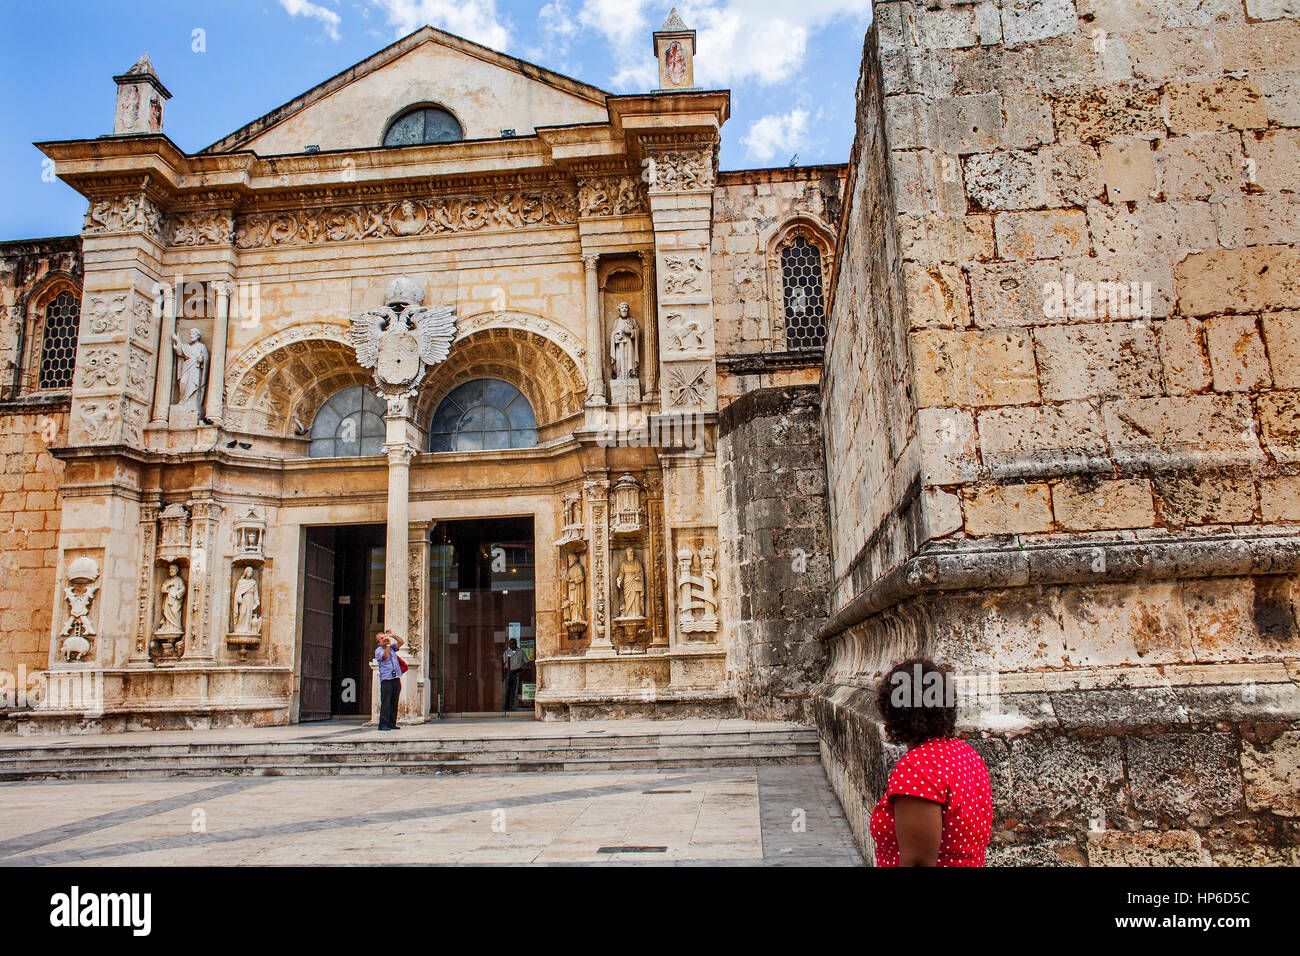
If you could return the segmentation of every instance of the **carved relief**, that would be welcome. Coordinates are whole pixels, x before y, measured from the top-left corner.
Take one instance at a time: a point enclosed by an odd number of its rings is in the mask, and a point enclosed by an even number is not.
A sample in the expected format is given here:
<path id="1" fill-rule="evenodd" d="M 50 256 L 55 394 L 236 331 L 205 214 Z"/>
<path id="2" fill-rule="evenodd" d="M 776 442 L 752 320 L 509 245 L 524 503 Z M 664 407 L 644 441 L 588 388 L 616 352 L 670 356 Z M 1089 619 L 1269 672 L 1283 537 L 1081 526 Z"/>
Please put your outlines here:
<path id="1" fill-rule="evenodd" d="M 85 296 L 83 317 L 87 331 L 93 336 L 108 336 L 120 334 L 123 330 L 129 293 L 92 293 Z"/>
<path id="2" fill-rule="evenodd" d="M 61 641 L 60 652 L 65 662 L 72 663 L 85 662 L 91 658 L 91 639 L 96 636 L 96 630 L 91 620 L 91 610 L 94 599 L 100 587 L 100 570 L 96 560 L 84 556 L 74 560 L 68 565 L 67 578 L 68 583 L 64 590 L 64 597 L 68 605 L 69 616 L 60 632 Z"/>
<path id="3" fill-rule="evenodd" d="M 682 296 L 701 295 L 704 291 L 703 281 L 705 266 L 705 256 L 701 253 L 668 253 L 663 256 L 663 267 L 660 271 L 665 296 Z"/>
<path id="4" fill-rule="evenodd" d="M 707 330 L 701 318 L 688 312 L 682 311 L 668 313 L 665 319 L 669 351 L 707 351 L 709 347 Z"/>
<path id="5" fill-rule="evenodd" d="M 615 536 L 639 534 L 644 530 L 644 518 L 643 493 L 640 485 L 632 475 L 624 475 L 614 484 L 613 493 L 612 532 Z"/>
<path id="6" fill-rule="evenodd" d="M 135 340 L 149 344 L 151 348 L 156 336 L 154 332 L 154 319 L 155 303 L 149 298 L 137 294 L 132 311 L 131 337 Z M 162 307 L 160 302 L 157 307 L 160 316 Z"/>
<path id="7" fill-rule="evenodd" d="M 675 407 L 689 408 L 708 406 L 713 395 L 712 369 L 709 364 L 692 363 L 667 366 L 667 384 L 670 404 Z"/>
<path id="8" fill-rule="evenodd" d="M 707 544 L 699 548 L 697 563 L 696 553 L 691 547 L 683 545 L 677 552 L 678 619 L 680 632 L 684 635 L 703 634 L 716 634 L 719 630 L 717 586 L 718 578 L 715 566 L 716 550 Z"/>
<path id="9" fill-rule="evenodd" d="M 651 154 L 650 187 L 655 190 L 666 191 L 707 190 L 713 187 L 714 176 L 712 147 L 699 149 L 656 151 Z"/>
<path id="10" fill-rule="evenodd" d="M 200 210 L 199 211 L 179 213 L 173 219 L 172 246 L 181 246 L 228 245 L 233 243 L 235 231 L 233 216 L 227 211 Z"/>
<path id="11" fill-rule="evenodd" d="M 120 415 L 117 401 L 113 399 L 81 402 L 78 406 L 77 422 L 86 442 L 94 444 L 112 443 L 119 437 Z"/>
<path id="12" fill-rule="evenodd" d="M 232 527 L 234 547 L 232 562 L 231 621 L 226 641 L 228 647 L 239 652 L 240 659 L 245 659 L 249 650 L 256 648 L 261 644 L 264 616 L 262 603 L 264 566 L 264 542 L 266 521 L 251 508 L 243 517 L 235 519 Z M 209 531 L 215 532 L 215 520 Z"/>
<path id="13" fill-rule="evenodd" d="M 564 495 L 562 501 L 563 512 L 561 537 L 556 542 L 557 546 L 564 550 L 582 550 L 586 548 L 585 537 L 585 529 L 582 510 L 582 495 L 577 492 L 569 492 Z"/>
<path id="14" fill-rule="evenodd" d="M 141 510 L 140 526 L 141 530 L 141 547 L 137 588 L 137 625 L 135 647 L 133 658 L 138 661 L 146 660 L 148 655 L 150 612 L 152 605 L 151 589 L 155 556 L 154 549 L 156 538 L 157 509 L 144 506 Z"/>
<path id="15" fill-rule="evenodd" d="M 632 176 L 622 176 L 582 181 L 579 186 L 578 198 L 580 214 L 587 217 L 604 217 L 643 214 L 649 213 L 648 199 L 641 187 L 641 180 Z"/>
<path id="16" fill-rule="evenodd" d="M 425 201 L 409 199 L 395 203 L 278 213 L 257 213 L 237 219 L 235 242 L 240 249 L 262 248 L 288 244 L 308 244 L 474 231 L 491 228 L 517 229 L 538 225 L 571 225 L 577 220 L 577 201 L 573 193 L 545 190 L 533 193 L 500 192 L 492 195 L 459 197 Z"/>
<path id="17" fill-rule="evenodd" d="M 165 563 L 188 558 L 190 544 L 189 511 L 181 503 L 172 503 L 164 508 L 161 514 L 162 531 L 158 551 L 159 560 Z"/>
<path id="18" fill-rule="evenodd" d="M 127 391 L 145 400 L 149 397 L 151 355 L 137 347 L 132 346 L 129 350 L 129 357 L 127 373 Z"/>
<path id="19" fill-rule="evenodd" d="M 92 202 L 86 216 L 83 232 L 87 234 L 140 231 L 161 242 L 165 239 L 164 217 L 156 204 L 146 197 L 132 196 L 120 196 Z"/>
<path id="20" fill-rule="evenodd" d="M 84 350 L 78 363 L 78 370 L 82 389 L 115 388 L 121 383 L 120 363 L 120 354 L 115 348 L 103 348 L 97 349 L 89 348 Z"/>
<path id="21" fill-rule="evenodd" d="M 607 530 L 605 513 L 609 486 L 605 481 L 585 482 L 585 491 L 590 505 L 593 528 L 592 555 L 592 590 L 596 632 L 593 637 L 598 641 L 603 637 L 606 618 L 606 579 L 605 556 L 607 552 Z"/>
<path id="22" fill-rule="evenodd" d="M 407 647 L 410 652 L 417 655 L 421 652 L 422 638 L 425 630 L 424 595 L 428 573 L 425 563 L 427 548 L 424 544 L 413 544 L 409 546 L 408 565 L 408 610 Z"/>

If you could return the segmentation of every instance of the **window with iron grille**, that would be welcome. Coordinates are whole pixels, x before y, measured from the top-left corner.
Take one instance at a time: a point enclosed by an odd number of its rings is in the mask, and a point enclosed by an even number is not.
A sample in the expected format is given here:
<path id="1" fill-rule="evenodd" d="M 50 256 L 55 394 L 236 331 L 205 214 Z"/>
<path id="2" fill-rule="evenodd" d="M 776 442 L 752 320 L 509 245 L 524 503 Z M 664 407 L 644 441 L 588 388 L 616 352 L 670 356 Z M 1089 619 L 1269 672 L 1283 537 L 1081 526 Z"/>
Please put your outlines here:
<path id="1" fill-rule="evenodd" d="M 69 389 L 72 385 L 78 338 L 80 297 L 70 292 L 63 292 L 46 305 L 41 356 L 38 374 L 38 388 L 43 389 Z"/>
<path id="2" fill-rule="evenodd" d="M 823 260 L 821 250 L 803 236 L 795 236 L 781 252 L 781 263 L 784 291 L 784 302 L 786 326 L 786 346 L 789 350 L 820 348 L 824 347 L 826 338 L 825 300 L 823 278 Z"/>

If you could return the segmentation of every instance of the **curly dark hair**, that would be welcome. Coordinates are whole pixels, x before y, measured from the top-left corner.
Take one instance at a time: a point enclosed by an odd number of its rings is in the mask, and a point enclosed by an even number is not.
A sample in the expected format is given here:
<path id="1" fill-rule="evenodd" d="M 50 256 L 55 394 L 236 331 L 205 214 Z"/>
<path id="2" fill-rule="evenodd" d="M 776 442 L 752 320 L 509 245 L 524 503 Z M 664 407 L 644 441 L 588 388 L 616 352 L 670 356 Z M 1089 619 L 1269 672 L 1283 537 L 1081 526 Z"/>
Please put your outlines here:
<path id="1" fill-rule="evenodd" d="M 950 667 L 922 658 L 910 658 L 895 665 L 882 679 L 877 690 L 877 705 L 883 719 L 887 738 L 892 742 L 913 747 L 932 739 L 952 737 L 955 733 L 956 715 L 955 687 Z M 939 703 L 934 700 L 936 682 L 941 691 Z"/>

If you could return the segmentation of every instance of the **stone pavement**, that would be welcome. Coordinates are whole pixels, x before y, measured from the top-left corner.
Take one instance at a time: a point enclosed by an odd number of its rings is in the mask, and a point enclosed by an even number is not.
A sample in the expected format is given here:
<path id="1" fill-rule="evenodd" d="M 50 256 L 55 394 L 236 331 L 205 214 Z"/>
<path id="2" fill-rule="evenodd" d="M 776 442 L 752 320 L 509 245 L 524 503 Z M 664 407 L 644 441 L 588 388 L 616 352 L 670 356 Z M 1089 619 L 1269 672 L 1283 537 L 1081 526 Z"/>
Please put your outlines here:
<path id="1" fill-rule="evenodd" d="M 458 864 L 861 865 L 851 834 L 820 764 L 796 764 L 662 770 L 440 775 L 279 776 L 89 780 L 0 784 L 0 865 L 129 865 L 133 866 Z M 3 738 L 2 746 L 134 746 L 228 742 L 259 743 L 333 739 L 584 738 L 648 733 L 670 735 L 796 727 L 738 720 L 635 720 L 544 723 L 527 719 L 437 721 L 385 735 L 358 722 L 210 731 L 159 732 L 54 738 Z"/>

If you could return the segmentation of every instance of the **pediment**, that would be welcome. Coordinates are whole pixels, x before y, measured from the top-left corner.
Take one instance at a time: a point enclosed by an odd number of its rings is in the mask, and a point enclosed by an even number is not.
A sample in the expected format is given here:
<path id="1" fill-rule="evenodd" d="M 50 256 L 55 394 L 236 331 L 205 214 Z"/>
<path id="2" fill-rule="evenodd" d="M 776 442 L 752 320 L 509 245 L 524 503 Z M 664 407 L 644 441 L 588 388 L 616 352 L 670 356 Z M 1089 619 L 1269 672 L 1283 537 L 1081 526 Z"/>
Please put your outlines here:
<path id="1" fill-rule="evenodd" d="M 264 156 L 303 153 L 309 145 L 325 151 L 379 147 L 391 120 L 415 105 L 441 106 L 458 119 L 467 141 L 500 138 L 503 130 L 514 130 L 517 136 L 531 135 L 536 128 L 607 122 L 606 93 L 599 89 L 431 27 L 424 27 L 210 146 L 204 152 L 252 151 Z"/>

